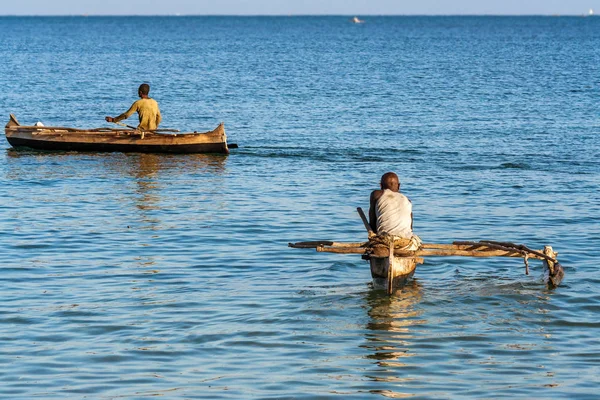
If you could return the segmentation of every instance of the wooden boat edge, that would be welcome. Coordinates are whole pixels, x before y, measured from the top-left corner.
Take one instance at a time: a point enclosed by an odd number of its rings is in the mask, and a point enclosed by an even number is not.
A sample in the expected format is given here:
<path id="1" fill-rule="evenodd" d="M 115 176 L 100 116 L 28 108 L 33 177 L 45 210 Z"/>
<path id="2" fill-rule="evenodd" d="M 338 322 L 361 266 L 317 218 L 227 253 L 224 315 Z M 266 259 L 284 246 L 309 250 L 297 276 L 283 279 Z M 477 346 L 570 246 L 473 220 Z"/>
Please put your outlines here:
<path id="1" fill-rule="evenodd" d="M 372 277 L 375 285 L 376 280 L 385 280 L 385 288 L 390 295 L 405 284 L 413 275 L 416 269 L 416 265 L 424 262 L 423 257 L 437 256 L 442 257 L 498 257 L 523 258 L 525 265 L 525 273 L 529 276 L 529 267 L 528 260 L 535 259 L 542 260 L 547 286 L 551 289 L 559 286 L 565 275 L 564 269 L 557 260 L 558 253 L 550 246 L 545 246 L 543 250 L 534 250 L 522 245 L 518 245 L 513 243 L 489 241 L 470 242 L 456 241 L 451 244 L 433 244 L 421 243 L 417 250 L 405 250 L 389 246 L 374 248 L 370 245 L 372 238 L 371 234 L 368 242 L 356 243 L 347 243 L 328 241 L 320 241 L 289 243 L 288 247 L 306 249 L 314 249 L 319 252 L 362 255 L 362 258 L 370 262 Z M 390 260 L 405 260 L 409 265 L 414 262 L 408 269 L 396 271 L 388 275 Z M 387 270 L 380 266 L 375 267 L 375 263 L 382 262 L 389 264 Z M 392 271 L 396 270 L 392 264 Z"/>
<path id="2" fill-rule="evenodd" d="M 425 263 L 422 257 L 400 257 L 396 256 L 380 257 L 368 256 L 369 260 L 371 275 L 375 287 L 383 289 L 390 295 L 403 288 L 414 275 L 418 265 Z"/>
<path id="3" fill-rule="evenodd" d="M 100 128 L 93 130 L 62 127 L 30 126 L 20 125 L 14 114 L 10 114 L 9 120 L 5 127 L 6 140 L 15 148 L 25 147 L 37 150 L 60 151 L 109 152 L 173 153 L 206 153 L 229 154 L 229 149 L 223 121 L 215 129 L 205 132 L 162 133 L 150 132 L 142 132 L 130 129 L 104 129 Z"/>

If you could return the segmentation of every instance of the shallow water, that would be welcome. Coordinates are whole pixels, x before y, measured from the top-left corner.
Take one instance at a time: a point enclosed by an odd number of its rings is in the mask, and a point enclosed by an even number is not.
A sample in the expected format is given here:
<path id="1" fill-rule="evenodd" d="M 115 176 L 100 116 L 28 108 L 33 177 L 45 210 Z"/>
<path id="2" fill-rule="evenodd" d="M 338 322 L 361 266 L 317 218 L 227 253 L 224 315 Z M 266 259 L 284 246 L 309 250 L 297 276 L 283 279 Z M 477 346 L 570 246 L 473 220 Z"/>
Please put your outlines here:
<path id="1" fill-rule="evenodd" d="M 17 152 L 0 142 L 0 248 L 0 359 L 0 397 L 13 398 L 280 398 L 596 398 L 600 360 L 600 280 L 596 273 L 600 233 L 598 79 L 600 33 L 596 18 L 374 18 L 359 26 L 344 17 L 278 18 L 12 18 L 0 18 L 0 109 L 7 116 L 12 111 L 22 123 L 87 127 L 107 126 L 102 117 L 123 112 L 133 100 L 138 84 L 147 80 L 161 106 L 165 127 L 206 131 L 224 120 L 230 141 L 241 145 L 228 156 Z M 289 249 L 286 243 L 305 240 L 362 241 L 366 236 L 355 207 L 368 208 L 368 197 L 383 172 L 398 171 L 404 192 L 414 201 L 415 231 L 427 242 L 491 239 L 524 243 L 535 248 L 553 245 L 567 273 L 563 284 L 554 291 L 544 287 L 540 262 L 532 262 L 529 277 L 519 259 L 430 258 L 418 269 L 413 282 L 393 298 L 372 289 L 368 265 L 357 256 L 325 254 Z"/>

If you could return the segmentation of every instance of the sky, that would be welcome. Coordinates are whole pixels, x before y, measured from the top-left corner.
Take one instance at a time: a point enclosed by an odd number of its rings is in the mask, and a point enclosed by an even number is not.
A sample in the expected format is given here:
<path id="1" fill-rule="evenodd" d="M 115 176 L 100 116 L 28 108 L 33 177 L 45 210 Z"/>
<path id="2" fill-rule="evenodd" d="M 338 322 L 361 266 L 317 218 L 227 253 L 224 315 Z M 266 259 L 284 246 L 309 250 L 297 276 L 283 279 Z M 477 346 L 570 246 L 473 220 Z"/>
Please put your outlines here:
<path id="1" fill-rule="evenodd" d="M 1 0 L 0 15 L 355 15 L 579 15 L 586 14 L 590 8 L 597 8 L 600 14 L 600 0 L 125 0 Z"/>

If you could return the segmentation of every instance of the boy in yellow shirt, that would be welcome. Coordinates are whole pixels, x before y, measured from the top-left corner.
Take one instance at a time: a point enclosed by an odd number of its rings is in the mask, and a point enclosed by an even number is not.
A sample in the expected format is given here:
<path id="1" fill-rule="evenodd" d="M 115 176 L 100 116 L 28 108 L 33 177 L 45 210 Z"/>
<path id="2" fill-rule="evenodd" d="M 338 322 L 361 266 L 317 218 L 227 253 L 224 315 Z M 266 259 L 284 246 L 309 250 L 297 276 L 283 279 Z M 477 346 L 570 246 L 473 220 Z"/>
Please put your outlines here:
<path id="1" fill-rule="evenodd" d="M 162 119 L 158 104 L 155 100 L 148 97 L 150 86 L 147 84 L 143 84 L 139 86 L 138 93 L 140 100 L 135 101 L 131 107 L 124 113 L 114 118 L 109 116 L 105 117 L 106 122 L 117 122 L 129 118 L 134 112 L 138 112 L 139 122 L 138 129 L 145 130 L 156 130 Z"/>

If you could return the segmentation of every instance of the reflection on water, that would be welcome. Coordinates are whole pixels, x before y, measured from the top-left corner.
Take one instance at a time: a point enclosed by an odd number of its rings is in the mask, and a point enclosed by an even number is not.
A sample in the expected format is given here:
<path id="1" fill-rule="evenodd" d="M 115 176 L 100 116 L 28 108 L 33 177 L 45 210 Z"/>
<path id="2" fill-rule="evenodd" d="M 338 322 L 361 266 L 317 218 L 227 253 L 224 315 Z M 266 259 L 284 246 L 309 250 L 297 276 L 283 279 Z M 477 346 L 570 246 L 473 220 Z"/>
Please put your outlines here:
<path id="1" fill-rule="evenodd" d="M 131 168 L 128 172 L 134 177 L 137 187 L 136 192 L 138 196 L 136 199 L 136 205 L 139 210 L 147 210 L 158 209 L 157 205 L 159 198 L 154 192 L 158 187 L 156 177 L 157 173 L 161 168 L 161 158 L 153 154 L 141 154 L 132 159 L 133 163 L 129 164 Z M 146 222 L 158 222 L 157 220 Z"/>
<path id="2" fill-rule="evenodd" d="M 174 176 L 184 173 L 203 173 L 220 174 L 224 172 L 227 159 L 227 156 L 219 155 L 196 154 L 174 155 L 170 154 L 132 153 L 122 154 L 127 160 L 127 164 L 116 164 L 117 167 L 125 167 L 124 171 L 128 172 L 129 175 L 139 178 L 158 177 L 158 173 L 168 172 Z"/>
<path id="3" fill-rule="evenodd" d="M 157 154 L 135 153 L 108 153 L 56 152 L 8 148 L 6 152 L 7 160 L 16 162 L 7 170 L 7 179 L 12 180 L 33 180 L 40 182 L 65 179 L 65 177 L 75 178 L 79 176 L 84 176 L 89 179 L 88 171 L 83 169 L 93 169 L 100 178 L 107 179 L 120 179 L 129 177 L 134 179 L 136 185 L 134 202 L 139 210 L 155 210 L 160 209 L 161 191 L 171 181 L 179 179 L 185 175 L 200 175 L 221 176 L 226 170 L 227 156 L 221 155 L 195 154 Z M 31 174 L 33 165 L 36 174 Z M 23 158 L 27 159 L 27 163 L 23 163 Z"/>
<path id="4" fill-rule="evenodd" d="M 132 177 L 136 185 L 133 193 L 135 206 L 141 211 L 141 219 L 152 229 L 158 229 L 161 216 L 156 213 L 150 213 L 150 211 L 159 211 L 163 209 L 161 205 L 166 201 L 165 196 L 171 195 L 167 188 L 174 179 L 181 179 L 182 175 L 208 174 L 219 177 L 225 169 L 225 164 L 227 157 L 201 154 L 183 155 L 148 154 L 138 153 L 140 154 L 125 154 L 127 163 L 110 163 L 111 168 L 121 169 L 121 173 Z"/>
<path id="5" fill-rule="evenodd" d="M 393 296 L 387 296 L 383 291 L 369 291 L 366 300 L 369 307 L 368 313 L 370 320 L 366 326 L 366 345 L 360 346 L 368 350 L 367 358 L 374 360 L 378 368 L 371 371 L 367 378 L 372 381 L 398 384 L 412 380 L 412 378 L 399 376 L 402 368 L 407 366 L 403 359 L 418 356 L 412 347 L 411 342 L 414 336 L 411 330 L 414 325 L 426 324 L 426 321 L 420 318 L 423 311 L 417 307 L 422 299 L 423 293 L 422 288 L 418 281 L 412 279 L 404 288 Z M 387 390 L 380 390 L 374 389 L 369 392 L 392 398 L 405 398 L 413 395 Z"/>
<path id="6" fill-rule="evenodd" d="M 420 398 L 596 398 L 598 392 L 600 284 L 597 271 L 600 242 L 600 209 L 596 90 L 585 82 L 596 82 L 596 60 L 588 53 L 600 43 L 595 20 L 532 18 L 383 18 L 359 31 L 335 18 L 156 18 L 149 30 L 145 19 L 0 18 L 5 63 L 0 63 L 0 109 L 18 111 L 23 119 L 84 126 L 121 103 L 136 82 L 123 81 L 123 71 L 137 71 L 139 55 L 148 55 L 144 68 L 174 126 L 207 125 L 222 118 L 244 147 L 230 156 L 15 152 L 0 144 L 1 223 L 0 398 L 68 397 L 135 398 L 154 396 L 225 399 L 254 398 L 413 397 Z M 491 239 L 521 242 L 532 246 L 555 245 L 565 266 L 572 266 L 563 285 L 549 293 L 535 274 L 525 276 L 517 260 L 434 259 L 416 272 L 417 281 L 392 298 L 363 289 L 369 268 L 340 256 L 290 251 L 287 242 L 323 239 L 353 241 L 365 235 L 354 208 L 368 206 L 368 195 L 384 171 L 400 170 L 404 189 L 414 202 L 416 228 L 428 242 Z M 110 46 L 110 33 L 130 35 L 130 45 L 122 48 L 119 65 L 101 56 Z M 62 62 L 29 62 L 49 55 Z M 109 81 L 120 82 L 112 91 L 104 87 Z"/>
<path id="7" fill-rule="evenodd" d="M 423 321 L 414 319 L 421 315 L 422 311 L 416 309 L 415 305 L 418 305 L 422 298 L 422 288 L 420 284 L 417 280 L 411 280 L 403 289 L 393 296 L 387 296 L 381 291 L 370 291 L 366 300 L 370 307 L 368 314 L 372 320 L 367 324 L 367 328 L 374 334 L 385 333 L 387 337 L 389 333 L 396 333 L 401 335 L 406 338 L 410 338 L 410 327 L 416 323 L 422 323 Z"/>
<path id="8" fill-rule="evenodd" d="M 161 172 L 168 172 L 174 178 L 182 174 L 195 173 L 203 173 L 220 175 L 225 171 L 227 155 L 195 154 L 168 154 L 134 153 L 74 152 L 52 151 L 44 151 L 8 148 L 5 153 L 8 161 L 19 161 L 19 163 L 12 165 L 18 169 L 10 169 L 6 172 L 18 174 L 13 176 L 17 176 L 21 172 L 18 168 L 23 166 L 42 165 L 61 166 L 65 168 L 75 167 L 80 168 L 90 162 L 101 164 L 105 168 L 104 173 L 114 172 L 138 178 L 154 177 L 159 178 Z M 51 178 L 53 173 L 62 178 L 64 170 L 48 168 L 40 178 Z M 27 159 L 28 163 L 23 163 L 23 159 Z"/>
<path id="9" fill-rule="evenodd" d="M 557 353 L 560 341 L 565 340 L 563 320 L 572 318 L 555 306 L 557 293 L 546 289 L 535 280 L 528 282 L 515 281 L 506 277 L 484 278 L 475 276 L 479 271 L 473 271 L 471 277 L 462 277 L 459 284 L 450 284 L 448 280 L 438 282 L 428 281 L 414 281 L 396 296 L 388 298 L 373 291 L 366 298 L 369 319 L 366 325 L 365 344 L 361 348 L 368 350 L 365 358 L 373 362 L 373 366 L 364 376 L 378 385 L 369 392 L 391 398 L 402 398 L 420 395 L 447 398 L 450 388 L 470 387 L 468 383 L 455 383 L 454 378 L 468 376 L 489 386 L 495 385 L 497 391 L 507 393 L 522 384 L 522 379 L 526 379 L 528 387 L 547 388 L 557 387 L 556 368 L 552 367 L 553 357 Z M 485 397 L 485 390 L 469 388 L 471 397 Z M 428 389 L 426 393 L 421 392 L 425 378 Z"/>

